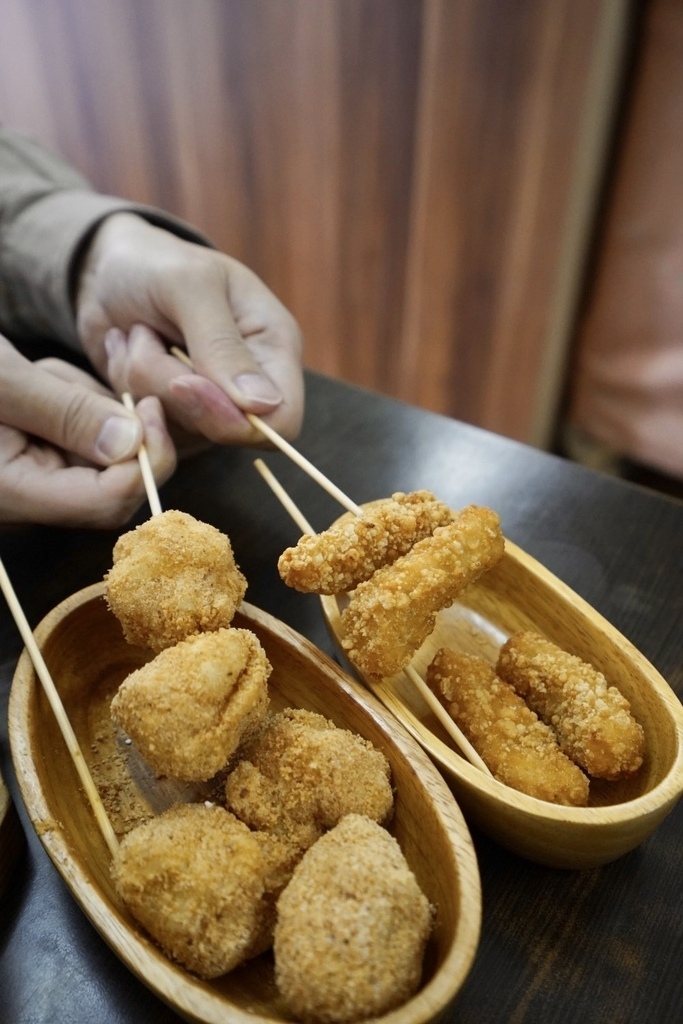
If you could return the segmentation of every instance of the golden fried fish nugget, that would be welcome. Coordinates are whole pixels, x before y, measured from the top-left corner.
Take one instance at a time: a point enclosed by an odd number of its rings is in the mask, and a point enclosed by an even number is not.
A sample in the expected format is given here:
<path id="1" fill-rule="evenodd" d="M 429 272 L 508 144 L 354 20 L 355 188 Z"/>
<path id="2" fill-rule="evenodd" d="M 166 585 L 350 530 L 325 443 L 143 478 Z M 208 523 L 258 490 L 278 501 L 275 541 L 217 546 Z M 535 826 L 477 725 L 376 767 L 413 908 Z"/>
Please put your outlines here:
<path id="1" fill-rule="evenodd" d="M 460 512 L 451 524 L 438 528 L 392 564 L 379 569 L 371 578 L 358 586 L 341 616 L 342 644 L 350 659 L 361 671 L 377 678 L 391 676 L 406 666 L 434 628 L 437 612 L 453 603 L 458 593 L 495 565 L 504 555 L 504 542 L 498 515 L 486 507 L 469 506 Z"/>
<path id="2" fill-rule="evenodd" d="M 267 899 L 267 883 L 270 866 L 260 842 L 246 826 L 223 808 L 201 804 L 185 804 L 176 806 L 129 832 L 122 840 L 112 865 L 112 873 L 117 891 L 134 917 L 160 945 L 166 954 L 203 978 L 210 979 L 220 976 L 269 946 L 272 911 Z"/>
<path id="3" fill-rule="evenodd" d="M 257 637 L 247 629 L 228 628 L 193 636 L 157 654 L 155 658 L 129 675 L 122 683 L 111 704 L 112 716 L 135 743 L 145 760 L 159 774 L 186 781 L 201 781 L 209 779 L 224 767 L 241 742 L 266 716 L 268 705 L 267 681 L 272 668 Z"/>
<path id="4" fill-rule="evenodd" d="M 105 576 L 105 595 L 110 608 L 119 620 L 129 643 L 159 651 L 195 633 L 210 631 L 229 625 L 246 592 L 246 580 L 236 565 L 229 538 L 216 528 L 180 511 L 170 510 L 151 518 L 119 538 L 113 550 L 113 566 Z"/>
<path id="5" fill-rule="evenodd" d="M 286 836 L 303 850 L 347 814 L 356 812 L 382 822 L 389 820 L 393 809 L 390 766 L 386 757 L 367 740 L 348 730 L 340 728 L 323 716 L 306 710 L 289 708 L 276 715 L 241 752 L 241 760 L 226 781 L 226 795 L 228 808 L 252 828 Z"/>
<path id="6" fill-rule="evenodd" d="M 643 729 L 631 714 L 629 702 L 616 687 L 609 685 L 603 674 L 590 665 L 534 632 L 524 631 L 511 636 L 500 650 L 497 666 L 497 673 L 512 685 L 541 719 L 553 728 L 561 748 L 592 777 L 614 780 L 635 773 L 643 763 L 645 742 Z"/>
<path id="7" fill-rule="evenodd" d="M 499 678 L 484 658 L 459 653 L 445 648 L 438 651 L 428 668 L 426 681 L 442 702 L 453 719 L 498 780 L 522 792 L 540 799 L 571 806 L 585 806 L 588 802 L 589 782 L 579 767 L 561 751 L 553 732 L 526 704 L 510 685 Z"/>
<path id="8" fill-rule="evenodd" d="M 416 542 L 432 534 L 436 528 L 452 521 L 455 514 L 429 491 L 422 490 L 405 494 L 400 492 L 363 510 L 360 515 L 348 517 L 320 534 L 303 536 L 296 546 L 285 550 L 278 561 L 280 576 L 287 585 L 301 592 L 312 592 L 320 594 L 337 594 L 351 590 L 368 578 L 381 566 L 392 563 L 400 556 L 408 552 Z"/>
<path id="9" fill-rule="evenodd" d="M 425 946 L 432 926 L 432 908 L 419 886 L 396 840 L 383 827 L 363 816 L 349 815 L 319 840 L 304 855 L 278 901 L 274 941 L 276 982 L 291 1011 L 302 1020 L 338 1024 L 381 1015 L 405 1002 L 419 987 Z"/>

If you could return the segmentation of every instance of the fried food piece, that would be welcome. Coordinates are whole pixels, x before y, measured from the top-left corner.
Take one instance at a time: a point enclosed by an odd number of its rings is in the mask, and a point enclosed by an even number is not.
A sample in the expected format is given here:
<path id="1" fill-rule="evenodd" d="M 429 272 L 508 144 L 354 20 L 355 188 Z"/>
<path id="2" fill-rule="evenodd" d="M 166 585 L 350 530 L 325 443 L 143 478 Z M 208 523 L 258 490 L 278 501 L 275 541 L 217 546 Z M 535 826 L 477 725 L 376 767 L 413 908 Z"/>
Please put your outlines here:
<path id="1" fill-rule="evenodd" d="M 210 631 L 229 625 L 246 591 L 246 580 L 236 565 L 229 538 L 214 527 L 180 511 L 170 510 L 151 518 L 119 538 L 113 549 L 113 566 L 105 576 L 105 594 L 109 606 L 121 623 L 126 639 L 129 643 L 159 651 L 195 633 Z"/>
<path id="2" fill-rule="evenodd" d="M 509 684 L 500 679 L 484 659 L 441 648 L 428 667 L 426 681 L 497 779 L 512 788 L 543 800 L 570 806 L 584 806 L 588 803 L 589 781 L 579 767 L 561 751 L 553 731 L 541 721 Z"/>
<path id="3" fill-rule="evenodd" d="M 553 728 L 563 751 L 591 776 L 613 780 L 633 774 L 641 767 L 644 755 L 644 732 L 630 712 L 630 704 L 615 686 L 609 686 L 603 674 L 579 658 L 565 651 L 538 634 L 528 631 L 515 634 L 501 647 L 497 665 L 497 673 L 513 686 L 542 720 Z"/>
<path id="4" fill-rule="evenodd" d="M 257 637 L 247 629 L 228 628 L 193 636 L 160 652 L 153 660 L 132 673 L 123 681 L 111 704 L 112 716 L 134 742 L 147 762 L 159 774 L 186 781 L 208 780 L 224 767 L 243 739 L 263 721 L 268 709 L 267 681 L 272 669 Z"/>
<path id="5" fill-rule="evenodd" d="M 346 815 L 355 811 L 380 822 L 387 822 L 394 808 L 389 763 L 384 754 L 365 739 L 348 730 L 340 728 L 323 716 L 306 710 L 289 708 L 276 715 L 241 752 L 241 760 L 226 780 L 227 807 L 253 829 L 284 837 L 303 851 Z"/>
<path id="6" fill-rule="evenodd" d="M 379 570 L 369 579 L 358 586 L 341 616 L 342 644 L 350 659 L 361 671 L 380 678 L 390 676 L 406 666 L 434 628 L 437 612 L 453 603 L 458 593 L 495 565 L 504 555 L 504 542 L 497 513 L 485 507 L 469 506 L 460 512 L 451 524 L 437 528 L 431 536 L 420 541 L 405 555 Z"/>
<path id="7" fill-rule="evenodd" d="M 399 492 L 357 515 L 350 517 L 319 534 L 303 536 L 296 546 L 285 550 L 278 561 L 280 576 L 287 585 L 301 592 L 336 594 L 352 590 L 361 582 L 368 579 L 381 566 L 392 563 L 400 556 L 407 553 L 416 542 L 432 534 L 437 527 L 446 525 L 453 520 L 455 513 L 426 489 L 406 494 Z"/>
<path id="8" fill-rule="evenodd" d="M 378 824 L 360 815 L 350 815 L 308 849 L 278 901 L 274 941 L 276 983 L 292 1012 L 301 1020 L 338 1024 L 378 1016 L 402 1004 L 415 992 L 420 982 L 423 956 L 432 923 L 432 910 L 394 838 Z"/>
<path id="9" fill-rule="evenodd" d="M 223 808 L 201 804 L 185 804 L 176 806 L 128 833 L 122 840 L 112 865 L 112 875 L 118 892 L 131 913 L 159 944 L 166 954 L 205 979 L 218 977 L 267 947 L 271 939 L 272 913 L 266 898 L 270 864 L 260 842 L 246 826 Z"/>

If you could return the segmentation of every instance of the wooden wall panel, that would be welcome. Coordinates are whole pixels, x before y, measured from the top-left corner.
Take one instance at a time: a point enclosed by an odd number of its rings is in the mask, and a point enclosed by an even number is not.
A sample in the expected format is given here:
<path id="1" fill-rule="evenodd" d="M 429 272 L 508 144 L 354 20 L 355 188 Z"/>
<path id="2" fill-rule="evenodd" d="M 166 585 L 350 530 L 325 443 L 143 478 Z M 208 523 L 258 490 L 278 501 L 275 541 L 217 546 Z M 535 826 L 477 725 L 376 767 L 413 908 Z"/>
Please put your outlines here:
<path id="1" fill-rule="evenodd" d="M 119 0 L 3 0 L 0 4 L 0 120 L 36 134 L 82 170 L 99 189 L 163 206 L 196 224 L 261 275 L 298 317 L 304 331 L 306 363 L 316 369 L 527 440 L 539 440 L 535 418 L 541 389 L 547 389 L 547 354 L 568 252 L 565 245 L 588 112 L 595 106 L 595 63 L 617 50 L 625 0 Z M 601 96 L 614 87 L 602 80 Z"/>

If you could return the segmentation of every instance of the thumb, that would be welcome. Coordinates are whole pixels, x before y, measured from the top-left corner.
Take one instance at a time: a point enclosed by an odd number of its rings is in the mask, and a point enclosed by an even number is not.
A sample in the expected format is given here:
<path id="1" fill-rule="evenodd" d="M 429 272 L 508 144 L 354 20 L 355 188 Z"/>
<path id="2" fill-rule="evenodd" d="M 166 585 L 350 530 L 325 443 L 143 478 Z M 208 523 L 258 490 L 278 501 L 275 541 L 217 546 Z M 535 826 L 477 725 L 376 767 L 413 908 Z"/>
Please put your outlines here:
<path id="1" fill-rule="evenodd" d="M 143 429 L 138 417 L 112 398 L 101 393 L 99 383 L 81 371 L 56 374 L 19 357 L 21 361 L 12 367 L 11 381 L 4 372 L 0 390 L 2 397 L 2 419 L 8 425 L 40 437 L 67 452 L 76 454 L 98 465 L 105 466 L 132 458 L 137 453 L 143 438 Z"/>

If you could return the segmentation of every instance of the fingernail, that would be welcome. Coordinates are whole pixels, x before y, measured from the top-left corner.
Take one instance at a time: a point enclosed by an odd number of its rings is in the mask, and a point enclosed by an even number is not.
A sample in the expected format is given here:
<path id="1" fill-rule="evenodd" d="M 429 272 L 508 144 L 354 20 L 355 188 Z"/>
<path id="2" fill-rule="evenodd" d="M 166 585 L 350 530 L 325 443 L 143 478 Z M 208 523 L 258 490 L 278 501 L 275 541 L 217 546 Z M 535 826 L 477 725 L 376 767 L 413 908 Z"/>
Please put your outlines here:
<path id="1" fill-rule="evenodd" d="M 257 400 L 268 404 L 277 405 L 282 402 L 283 397 L 279 391 L 267 377 L 257 374 L 248 373 L 238 376 L 234 382 L 236 386 L 245 398 L 252 400 Z"/>
<path id="2" fill-rule="evenodd" d="M 180 377 L 171 381 L 169 387 L 172 394 L 179 402 L 187 414 L 196 419 L 200 418 L 204 411 L 204 408 L 195 388 L 191 382 L 192 378 Z"/>
<path id="3" fill-rule="evenodd" d="M 111 328 L 106 333 L 104 339 L 104 346 L 108 359 L 111 359 L 125 347 L 126 339 L 124 332 L 117 328 Z"/>
<path id="4" fill-rule="evenodd" d="M 121 461 L 134 455 L 137 451 L 142 439 L 142 428 L 137 419 L 117 416 L 111 416 L 104 422 L 96 442 L 96 452 L 104 458 L 113 462 Z"/>

